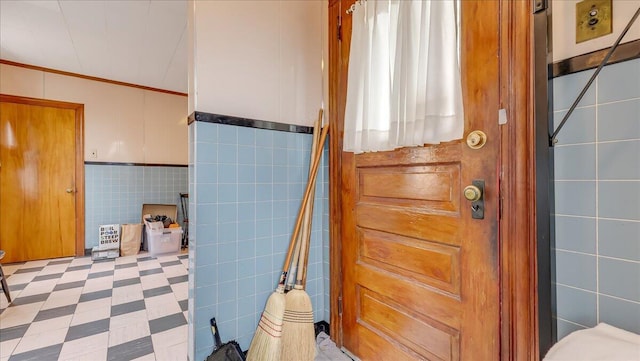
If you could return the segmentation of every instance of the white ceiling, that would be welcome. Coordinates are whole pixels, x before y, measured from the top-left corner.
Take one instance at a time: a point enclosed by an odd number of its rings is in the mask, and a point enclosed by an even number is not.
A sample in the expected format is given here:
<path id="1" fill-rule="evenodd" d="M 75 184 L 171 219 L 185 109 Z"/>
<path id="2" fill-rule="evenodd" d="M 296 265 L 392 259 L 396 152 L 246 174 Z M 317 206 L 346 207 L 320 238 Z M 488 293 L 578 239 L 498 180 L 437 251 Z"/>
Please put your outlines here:
<path id="1" fill-rule="evenodd" d="M 0 0 L 0 58 L 6 60 L 92 76 L 187 93 L 187 5 L 185 0 L 37 0 Z"/>

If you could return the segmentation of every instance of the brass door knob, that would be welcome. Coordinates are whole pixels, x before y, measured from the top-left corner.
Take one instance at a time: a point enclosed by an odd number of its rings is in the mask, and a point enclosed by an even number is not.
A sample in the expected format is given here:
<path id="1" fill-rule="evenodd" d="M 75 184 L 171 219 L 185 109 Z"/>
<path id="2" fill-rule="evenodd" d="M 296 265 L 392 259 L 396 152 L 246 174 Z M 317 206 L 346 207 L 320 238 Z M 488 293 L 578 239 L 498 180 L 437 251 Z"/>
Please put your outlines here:
<path id="1" fill-rule="evenodd" d="M 73 189 L 71 188 L 67 188 L 66 191 L 66 193 L 73 193 Z"/>
<path id="2" fill-rule="evenodd" d="M 485 133 L 479 130 L 475 130 L 468 134 L 466 141 L 468 146 L 473 149 L 478 149 L 482 148 L 485 144 L 487 140 L 487 137 Z"/>
<path id="3" fill-rule="evenodd" d="M 470 201 L 473 202 L 480 200 L 482 196 L 482 192 L 477 186 L 473 185 L 468 185 L 468 186 L 464 188 L 463 193 L 465 198 Z"/>

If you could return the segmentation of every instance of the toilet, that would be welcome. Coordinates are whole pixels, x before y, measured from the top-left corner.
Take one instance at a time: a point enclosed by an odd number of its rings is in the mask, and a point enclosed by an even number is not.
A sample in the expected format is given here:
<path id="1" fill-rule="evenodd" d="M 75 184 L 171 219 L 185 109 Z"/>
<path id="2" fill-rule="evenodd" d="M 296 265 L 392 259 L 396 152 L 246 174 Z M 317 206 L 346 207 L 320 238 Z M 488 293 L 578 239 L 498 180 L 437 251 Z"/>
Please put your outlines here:
<path id="1" fill-rule="evenodd" d="M 606 361 L 636 361 L 640 360 L 640 335 L 620 329 L 605 323 L 600 323 L 596 327 L 588 329 L 575 331 L 557 342 L 548 352 L 543 361 L 589 361 L 593 360 Z"/>

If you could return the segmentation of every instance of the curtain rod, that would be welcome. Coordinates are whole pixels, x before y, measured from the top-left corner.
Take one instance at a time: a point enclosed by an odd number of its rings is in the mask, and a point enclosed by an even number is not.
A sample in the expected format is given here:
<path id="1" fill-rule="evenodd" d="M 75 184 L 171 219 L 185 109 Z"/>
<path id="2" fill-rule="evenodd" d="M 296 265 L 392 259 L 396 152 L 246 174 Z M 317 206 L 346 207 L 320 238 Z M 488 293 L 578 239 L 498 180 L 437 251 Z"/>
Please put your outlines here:
<path id="1" fill-rule="evenodd" d="M 355 11 L 356 5 L 362 5 L 362 3 L 366 0 L 357 0 L 357 1 L 350 5 L 350 6 L 346 11 L 345 10 L 346 14 L 351 14 Z"/>
<path id="2" fill-rule="evenodd" d="M 565 115 L 557 128 L 550 137 L 549 141 L 552 148 L 557 142 L 556 137 L 566 122 L 586 93 L 601 70 L 606 64 L 613 53 L 619 45 L 621 41 L 640 14 L 640 7 L 639 7 L 626 26 L 609 51 L 599 65 L 591 77 Z"/>

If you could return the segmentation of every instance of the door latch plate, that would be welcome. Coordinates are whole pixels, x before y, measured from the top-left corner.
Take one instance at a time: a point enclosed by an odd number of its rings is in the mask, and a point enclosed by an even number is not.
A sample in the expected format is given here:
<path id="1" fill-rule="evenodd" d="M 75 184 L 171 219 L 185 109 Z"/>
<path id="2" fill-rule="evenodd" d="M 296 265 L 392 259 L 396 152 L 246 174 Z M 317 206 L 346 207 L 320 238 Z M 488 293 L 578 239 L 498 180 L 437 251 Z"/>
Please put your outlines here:
<path id="1" fill-rule="evenodd" d="M 472 183 L 475 186 L 480 189 L 481 195 L 479 199 L 475 201 L 471 202 L 471 206 L 472 216 L 473 219 L 484 219 L 484 210 L 485 204 L 484 206 L 485 188 L 485 180 L 473 180 Z"/>

